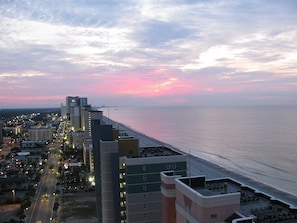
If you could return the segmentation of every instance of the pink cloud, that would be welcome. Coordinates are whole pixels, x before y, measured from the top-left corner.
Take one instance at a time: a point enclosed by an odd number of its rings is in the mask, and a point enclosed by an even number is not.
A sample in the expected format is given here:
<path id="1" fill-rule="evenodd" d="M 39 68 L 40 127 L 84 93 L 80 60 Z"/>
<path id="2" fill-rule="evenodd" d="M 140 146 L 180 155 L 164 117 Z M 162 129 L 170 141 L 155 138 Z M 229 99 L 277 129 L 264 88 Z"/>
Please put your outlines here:
<path id="1" fill-rule="evenodd" d="M 98 94 L 125 95 L 136 96 L 153 97 L 169 95 L 174 94 L 185 94 L 194 91 L 194 89 L 190 82 L 179 78 L 177 74 L 171 72 L 155 69 L 157 70 L 150 71 L 146 73 L 123 73 L 111 74 L 99 80 L 94 83 L 90 83 L 89 88 L 84 91 L 91 94 L 97 93 Z"/>

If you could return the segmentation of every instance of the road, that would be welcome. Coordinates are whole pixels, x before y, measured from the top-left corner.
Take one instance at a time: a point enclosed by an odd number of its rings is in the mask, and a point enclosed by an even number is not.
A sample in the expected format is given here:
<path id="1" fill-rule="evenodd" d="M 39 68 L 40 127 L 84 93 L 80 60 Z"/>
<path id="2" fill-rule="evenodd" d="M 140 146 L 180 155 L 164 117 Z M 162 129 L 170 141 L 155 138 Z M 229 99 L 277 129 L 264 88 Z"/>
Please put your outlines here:
<path id="1" fill-rule="evenodd" d="M 37 188 L 35 197 L 31 205 L 31 210 L 28 215 L 25 222 L 28 223 L 47 223 L 52 222 L 53 216 L 53 208 L 55 200 L 55 196 L 54 193 L 56 190 L 57 177 L 56 172 L 57 174 L 58 164 L 59 158 L 57 154 L 58 149 L 57 144 L 53 144 L 53 147 L 49 149 L 50 153 L 48 157 L 48 160 L 38 186 Z M 54 167 L 51 170 L 50 167 Z"/>

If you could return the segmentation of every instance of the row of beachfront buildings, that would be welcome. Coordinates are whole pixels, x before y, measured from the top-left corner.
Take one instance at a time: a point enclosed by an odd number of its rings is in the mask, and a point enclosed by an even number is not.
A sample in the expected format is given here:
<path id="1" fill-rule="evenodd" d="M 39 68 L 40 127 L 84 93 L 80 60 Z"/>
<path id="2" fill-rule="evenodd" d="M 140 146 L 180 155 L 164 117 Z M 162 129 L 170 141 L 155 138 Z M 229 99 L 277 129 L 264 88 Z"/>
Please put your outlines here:
<path id="1" fill-rule="evenodd" d="M 98 222 L 103 223 L 173 223 L 177 222 L 184 223 L 217 223 L 228 222 L 232 223 L 273 222 L 295 222 L 297 218 L 297 209 L 289 204 L 278 200 L 229 178 L 215 179 L 206 179 L 207 176 L 188 176 L 187 155 L 168 146 L 160 145 L 145 147 L 140 147 L 139 139 L 115 128 L 111 121 L 105 118 L 102 111 L 94 110 L 87 104 L 87 100 L 69 96 L 66 100 L 66 106 L 62 106 L 62 114 L 72 128 L 66 135 L 71 134 L 72 141 L 78 141 L 75 137 L 83 138 L 82 149 L 84 161 L 90 172 L 94 173 L 95 177 L 97 209 Z M 82 132 L 75 136 L 74 132 Z"/>

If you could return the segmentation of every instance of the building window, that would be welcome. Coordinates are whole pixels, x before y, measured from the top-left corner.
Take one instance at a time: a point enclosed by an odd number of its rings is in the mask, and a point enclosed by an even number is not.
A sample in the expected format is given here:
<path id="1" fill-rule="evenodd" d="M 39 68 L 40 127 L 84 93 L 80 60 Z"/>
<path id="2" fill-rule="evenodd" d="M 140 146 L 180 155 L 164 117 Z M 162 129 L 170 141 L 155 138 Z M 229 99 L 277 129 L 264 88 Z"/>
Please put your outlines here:
<path id="1" fill-rule="evenodd" d="M 176 163 L 173 163 L 172 165 L 172 169 L 176 169 Z"/>
<path id="2" fill-rule="evenodd" d="M 126 196 L 126 192 L 120 192 L 120 198 L 125 198 Z"/>
<path id="3" fill-rule="evenodd" d="M 143 165 L 142 168 L 142 169 L 145 173 L 146 169 L 146 165 Z"/>
<path id="4" fill-rule="evenodd" d="M 127 164 L 124 163 L 120 164 L 120 169 L 125 169 L 126 165 Z"/>
<path id="5" fill-rule="evenodd" d="M 146 200 L 146 194 L 143 194 L 143 199 Z"/>
<path id="6" fill-rule="evenodd" d="M 213 219 L 217 218 L 217 214 L 211 214 L 210 218 L 211 216 L 211 219 Z"/>
<path id="7" fill-rule="evenodd" d="M 143 175 L 143 181 L 146 181 L 146 175 Z"/>
<path id="8" fill-rule="evenodd" d="M 146 218 L 147 220 L 147 214 L 145 212 L 143 216 L 145 220 Z"/>
<path id="9" fill-rule="evenodd" d="M 143 185 L 143 191 L 146 191 L 147 189 L 147 185 Z"/>
<path id="10" fill-rule="evenodd" d="M 171 164 L 166 164 L 166 169 L 169 170 L 171 169 Z"/>
<path id="11" fill-rule="evenodd" d="M 120 183 L 120 189 L 124 189 L 126 186 L 126 182 L 122 182 L 124 183 Z"/>
<path id="12" fill-rule="evenodd" d="M 144 203 L 143 208 L 146 209 L 147 207 L 146 203 L 145 205 Z"/>

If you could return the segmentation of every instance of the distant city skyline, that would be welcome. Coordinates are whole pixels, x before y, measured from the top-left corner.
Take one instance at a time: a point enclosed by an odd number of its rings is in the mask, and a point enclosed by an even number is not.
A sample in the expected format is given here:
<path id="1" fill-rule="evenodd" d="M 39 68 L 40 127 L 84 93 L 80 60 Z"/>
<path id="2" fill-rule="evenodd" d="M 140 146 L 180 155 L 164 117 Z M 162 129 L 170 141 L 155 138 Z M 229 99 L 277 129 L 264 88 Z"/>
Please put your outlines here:
<path id="1" fill-rule="evenodd" d="M 297 105 L 297 30 L 296 26 L 297 16 L 297 0 L 271 1 L 246 0 L 240 1 L 214 0 L 206 1 L 178 0 L 124 1 L 118 0 L 88 1 L 64 1 L 2 0 L 0 6 L 0 108 L 45 107 L 56 107 L 65 102 L 65 96 L 74 96 L 87 97 L 89 103 L 95 106 L 106 105 L 131 106 L 246 105 Z"/>

